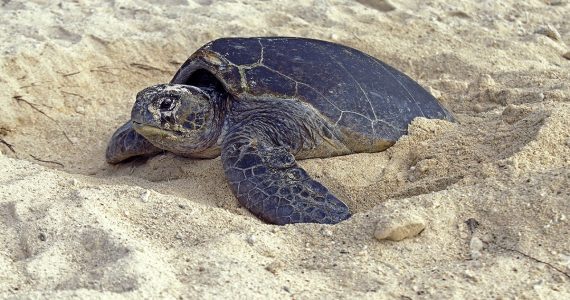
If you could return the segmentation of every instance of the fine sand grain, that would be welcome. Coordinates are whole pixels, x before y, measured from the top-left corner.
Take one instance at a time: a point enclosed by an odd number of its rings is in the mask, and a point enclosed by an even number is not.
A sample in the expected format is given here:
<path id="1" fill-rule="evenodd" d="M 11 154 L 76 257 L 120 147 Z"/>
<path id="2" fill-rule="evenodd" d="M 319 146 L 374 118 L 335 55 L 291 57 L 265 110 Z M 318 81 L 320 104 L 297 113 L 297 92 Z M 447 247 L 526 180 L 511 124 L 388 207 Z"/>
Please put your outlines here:
<path id="1" fill-rule="evenodd" d="M 468 298 L 570 299 L 570 5 L 567 0 L 445 1 L 441 0 L 275 1 L 156 0 L 77 1 L 5 0 L 0 4 L 0 298 L 26 299 L 113 298 L 238 298 L 259 299 L 372 298 L 381 299 Z M 355 216 L 336 226 L 309 224 L 278 226 L 264 224 L 240 206 L 225 182 L 220 160 L 191 160 L 168 154 L 115 166 L 104 163 L 105 146 L 114 129 L 128 119 L 135 93 L 146 86 L 168 81 L 187 56 L 209 40 L 225 36 L 268 36 L 272 35 L 310 37 L 338 42 L 364 51 L 405 72 L 437 96 L 456 116 L 458 123 L 416 118 L 403 138 L 385 152 L 301 161 L 301 166 L 348 203 Z"/>

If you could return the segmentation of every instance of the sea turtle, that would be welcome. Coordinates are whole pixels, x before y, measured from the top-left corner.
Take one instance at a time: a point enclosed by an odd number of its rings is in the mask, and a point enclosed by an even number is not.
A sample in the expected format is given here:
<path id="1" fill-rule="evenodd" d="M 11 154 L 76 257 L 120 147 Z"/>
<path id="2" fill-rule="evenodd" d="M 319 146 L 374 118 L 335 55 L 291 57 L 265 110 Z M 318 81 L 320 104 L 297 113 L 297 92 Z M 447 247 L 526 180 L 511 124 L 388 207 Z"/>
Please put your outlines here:
<path id="1" fill-rule="evenodd" d="M 106 154 L 107 162 L 114 164 L 134 156 L 151 155 L 166 150 L 183 156 L 197 158 L 213 158 L 221 155 L 224 171 L 231 189 L 241 204 L 262 220 L 276 224 L 301 223 L 337 223 L 350 217 L 349 208 L 320 183 L 312 178 L 296 163 L 296 159 L 337 156 L 360 152 L 376 152 L 384 150 L 406 133 L 408 124 L 416 117 L 421 117 L 453 120 L 452 115 L 431 95 L 418 84 L 402 73 L 373 57 L 352 48 L 331 42 L 303 38 L 264 37 L 260 38 L 222 38 L 208 43 L 199 49 L 182 65 L 169 84 L 160 84 L 149 87 L 138 93 L 129 121 L 117 130 L 111 138 Z"/>

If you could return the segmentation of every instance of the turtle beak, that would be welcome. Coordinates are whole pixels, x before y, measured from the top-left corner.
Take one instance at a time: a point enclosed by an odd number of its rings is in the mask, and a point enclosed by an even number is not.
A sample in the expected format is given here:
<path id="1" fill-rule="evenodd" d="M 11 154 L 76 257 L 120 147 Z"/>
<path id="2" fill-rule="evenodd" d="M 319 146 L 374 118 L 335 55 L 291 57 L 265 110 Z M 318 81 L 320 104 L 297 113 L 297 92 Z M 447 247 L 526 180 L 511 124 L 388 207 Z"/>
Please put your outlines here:
<path id="1" fill-rule="evenodd" d="M 161 124 L 158 108 L 153 111 L 154 103 L 156 100 L 158 94 L 165 89 L 166 85 L 164 84 L 160 84 L 158 85 L 152 86 L 144 89 L 137 94 L 135 103 L 133 106 L 131 113 L 131 120 L 135 123 L 158 126 Z"/>
<path id="2" fill-rule="evenodd" d="M 133 126 L 140 125 L 149 124 L 153 124 L 154 116 L 148 111 L 147 106 L 137 100 L 131 112 L 131 120 L 133 124 Z"/>
<path id="3" fill-rule="evenodd" d="M 131 120 L 131 121 L 133 128 L 137 128 L 137 127 L 139 128 L 145 125 L 143 125 L 143 124 L 137 121 L 133 120 Z"/>

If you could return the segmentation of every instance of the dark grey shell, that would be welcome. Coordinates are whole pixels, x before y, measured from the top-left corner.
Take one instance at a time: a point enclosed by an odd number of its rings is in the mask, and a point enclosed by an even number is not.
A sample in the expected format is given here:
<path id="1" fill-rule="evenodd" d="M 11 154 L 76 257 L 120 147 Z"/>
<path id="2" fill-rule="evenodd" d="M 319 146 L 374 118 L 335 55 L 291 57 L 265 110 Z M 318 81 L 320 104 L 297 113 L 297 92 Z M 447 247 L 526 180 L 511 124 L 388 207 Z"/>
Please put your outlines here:
<path id="1" fill-rule="evenodd" d="M 259 99 L 266 97 L 303 101 L 310 104 L 340 128 L 346 129 L 369 138 L 394 141 L 407 132 L 407 128 L 412 119 L 419 116 L 429 118 L 453 120 L 451 115 L 437 100 L 418 84 L 403 73 L 372 57 L 358 50 L 334 43 L 312 39 L 280 37 L 276 38 L 223 38 L 208 43 L 195 52 L 180 68 L 170 83 L 176 84 L 209 85 L 215 84 L 214 75 L 228 92 L 240 100 Z"/>

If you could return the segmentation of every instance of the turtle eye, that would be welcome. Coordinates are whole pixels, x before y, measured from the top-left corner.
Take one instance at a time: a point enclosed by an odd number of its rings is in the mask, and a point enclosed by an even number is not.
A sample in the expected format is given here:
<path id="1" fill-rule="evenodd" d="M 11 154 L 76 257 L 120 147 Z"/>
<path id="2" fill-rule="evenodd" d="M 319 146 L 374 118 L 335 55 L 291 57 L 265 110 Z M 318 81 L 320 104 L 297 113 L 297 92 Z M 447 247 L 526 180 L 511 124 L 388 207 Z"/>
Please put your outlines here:
<path id="1" fill-rule="evenodd" d="M 174 101 L 172 98 L 168 97 L 161 99 L 159 106 L 159 109 L 162 111 L 171 111 L 174 107 Z"/>

